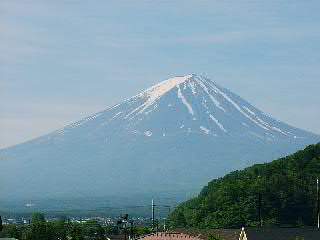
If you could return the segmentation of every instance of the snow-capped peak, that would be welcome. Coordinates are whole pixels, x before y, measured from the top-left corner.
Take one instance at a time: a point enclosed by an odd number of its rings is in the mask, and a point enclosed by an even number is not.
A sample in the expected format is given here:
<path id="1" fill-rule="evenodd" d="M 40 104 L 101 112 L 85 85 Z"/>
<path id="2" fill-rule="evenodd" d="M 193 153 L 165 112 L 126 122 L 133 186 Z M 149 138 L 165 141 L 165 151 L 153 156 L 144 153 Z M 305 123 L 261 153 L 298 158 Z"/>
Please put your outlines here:
<path id="1" fill-rule="evenodd" d="M 177 133 L 177 128 L 171 126 L 186 126 L 186 129 L 198 129 L 194 132 L 198 132 L 199 126 L 205 126 L 209 131 L 204 131 L 204 128 L 200 128 L 201 132 L 206 132 L 211 136 L 242 134 L 253 134 L 263 139 L 270 137 L 285 137 L 290 138 L 298 136 L 293 130 L 269 117 L 265 114 L 231 92 L 215 83 L 215 82 L 203 76 L 194 74 L 173 77 L 159 83 L 143 91 L 139 94 L 111 108 L 71 125 L 71 128 L 78 127 L 84 124 L 104 118 L 110 114 L 107 120 L 102 120 L 102 127 L 122 118 L 131 127 L 141 125 L 145 122 L 161 120 L 161 125 L 163 129 Z M 139 129 L 139 132 L 155 133 L 151 136 L 157 136 L 156 131 L 153 127 L 152 131 L 148 129 Z M 167 113 L 171 116 L 166 127 L 163 115 L 167 117 Z M 184 133 L 184 129 L 180 128 L 179 132 Z"/>
<path id="2" fill-rule="evenodd" d="M 151 106 L 159 99 L 168 92 L 172 89 L 179 86 L 182 82 L 183 83 L 189 79 L 194 75 L 190 74 L 188 75 L 182 76 L 178 76 L 171 78 L 168 79 L 147 89 L 138 95 L 136 96 L 141 97 L 146 97 L 147 99 L 144 104 L 135 109 L 131 112 L 124 118 L 126 118 L 137 112 L 140 113 L 144 112 L 145 110 Z"/>
<path id="3" fill-rule="evenodd" d="M 165 94 L 175 87 L 186 81 L 192 77 L 194 75 L 190 74 L 188 75 L 182 76 L 178 76 L 171 78 L 168 79 L 155 85 L 152 87 L 144 91 L 143 94 L 147 94 L 150 99 L 157 99 Z"/>
<path id="4" fill-rule="evenodd" d="M 145 90 L 133 98 L 133 102 L 139 104 L 135 108 L 125 115 L 124 119 L 133 119 L 138 116 L 139 121 L 145 117 L 140 115 L 142 114 L 150 116 L 151 112 L 160 112 L 164 109 L 164 105 L 167 106 L 171 104 L 170 102 L 162 105 L 160 104 L 168 100 L 174 102 L 175 108 L 191 115 L 186 116 L 182 119 L 192 119 L 190 124 L 193 125 L 197 119 L 208 119 L 214 123 L 213 128 L 222 134 L 231 133 L 231 128 L 238 132 L 239 127 L 234 127 L 237 125 L 244 125 L 240 122 L 244 122 L 252 127 L 254 131 L 263 132 L 263 134 L 268 134 L 276 132 L 288 137 L 288 132 L 279 126 L 271 119 L 265 118 L 263 112 L 256 109 L 248 103 L 236 97 L 225 89 L 221 87 L 211 80 L 203 76 L 192 74 L 182 76 L 178 76 L 168 79 Z M 166 97 L 169 92 L 173 93 L 168 98 Z M 229 119 L 234 119 L 232 125 Z M 176 96 L 176 98 L 171 97 Z"/>

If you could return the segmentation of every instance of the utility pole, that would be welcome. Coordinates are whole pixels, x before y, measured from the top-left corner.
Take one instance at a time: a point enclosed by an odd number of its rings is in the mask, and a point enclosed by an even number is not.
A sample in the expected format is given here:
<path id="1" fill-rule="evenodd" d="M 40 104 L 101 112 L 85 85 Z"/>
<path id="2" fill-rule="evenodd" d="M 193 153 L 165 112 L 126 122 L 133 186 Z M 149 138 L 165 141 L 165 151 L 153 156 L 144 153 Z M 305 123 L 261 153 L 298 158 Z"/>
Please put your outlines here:
<path id="1" fill-rule="evenodd" d="M 317 178 L 317 229 L 320 230 L 320 203 L 319 188 L 319 178 Z"/>
<path id="2" fill-rule="evenodd" d="M 133 228 L 133 220 L 131 220 L 130 223 L 130 235 L 129 239 L 134 239 Z"/>
<path id="3" fill-rule="evenodd" d="M 127 230 L 128 218 L 129 220 L 128 214 L 125 214 L 121 216 L 120 217 L 117 221 L 117 226 L 118 230 L 121 229 L 119 230 L 123 230 L 124 236 L 124 240 L 127 240 Z"/>
<path id="4" fill-rule="evenodd" d="M 166 232 L 167 231 L 166 226 L 166 220 L 169 216 L 170 215 L 171 207 L 167 205 L 164 206 L 168 208 L 168 213 L 167 217 L 164 222 L 164 231 Z"/>
<path id="5" fill-rule="evenodd" d="M 155 224 L 154 226 L 155 221 L 155 217 L 154 219 L 155 215 L 154 213 L 155 207 L 154 201 L 152 198 L 152 227 L 153 231 L 154 229 Z"/>
<path id="6" fill-rule="evenodd" d="M 2 223 L 2 219 L 0 215 L 0 233 L 2 231 L 3 227 Z"/>

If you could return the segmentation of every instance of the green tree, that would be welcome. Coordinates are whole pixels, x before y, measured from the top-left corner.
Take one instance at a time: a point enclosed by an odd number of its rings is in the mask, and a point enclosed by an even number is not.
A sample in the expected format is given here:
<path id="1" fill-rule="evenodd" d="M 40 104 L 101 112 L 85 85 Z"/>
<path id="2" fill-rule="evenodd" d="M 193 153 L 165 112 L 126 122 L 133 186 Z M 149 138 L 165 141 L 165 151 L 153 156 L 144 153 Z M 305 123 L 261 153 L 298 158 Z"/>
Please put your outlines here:
<path id="1" fill-rule="evenodd" d="M 315 205 L 316 199 L 316 189 L 315 182 L 316 178 L 320 176 L 320 143 L 315 145 L 310 145 L 303 150 L 291 155 L 266 164 L 258 164 L 240 171 L 235 171 L 228 174 L 222 178 L 212 180 L 203 189 L 197 197 L 179 205 L 172 213 L 169 217 L 171 225 L 175 227 L 189 227 L 206 228 L 256 226 L 259 224 L 259 195 L 262 196 L 261 201 L 261 211 L 264 224 L 277 225 L 289 225 L 291 226 L 314 225 L 315 221 L 316 211 Z"/>
<path id="2" fill-rule="evenodd" d="M 37 212 L 36 212 L 32 214 L 32 218 L 31 219 L 32 223 L 43 222 L 41 223 L 45 222 L 45 219 L 44 214 Z"/>
<path id="3" fill-rule="evenodd" d="M 21 239 L 22 235 L 22 229 L 18 227 L 18 226 L 14 224 L 9 224 L 11 225 L 5 225 L 3 228 L 2 232 L 0 232 L 0 237 L 14 238 Z"/>
<path id="4" fill-rule="evenodd" d="M 32 218 L 30 229 L 30 230 L 27 234 L 26 238 L 29 240 L 53 240 L 57 239 L 56 236 L 54 227 L 52 223 L 46 222 L 44 215 L 41 213 L 33 213 Z"/>
<path id="5" fill-rule="evenodd" d="M 74 223 L 76 224 L 72 224 L 72 225 L 70 233 L 71 240 L 84 240 L 84 231 L 82 226 L 80 225 L 82 224 Z"/>
<path id="6" fill-rule="evenodd" d="M 68 224 L 62 219 L 52 223 L 51 224 L 53 228 L 53 231 L 55 235 L 55 238 L 61 240 L 66 240 L 67 238 Z"/>

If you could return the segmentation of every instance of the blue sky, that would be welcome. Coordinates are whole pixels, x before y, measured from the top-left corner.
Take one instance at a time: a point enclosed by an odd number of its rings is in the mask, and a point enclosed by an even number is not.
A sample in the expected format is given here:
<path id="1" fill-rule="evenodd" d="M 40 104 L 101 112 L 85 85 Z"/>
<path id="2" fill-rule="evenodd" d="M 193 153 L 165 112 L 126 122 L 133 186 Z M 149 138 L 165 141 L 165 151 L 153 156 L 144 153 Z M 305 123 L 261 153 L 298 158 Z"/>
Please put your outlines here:
<path id="1" fill-rule="evenodd" d="M 49 132 L 109 106 L 171 76 L 191 73 L 204 74 L 223 86 L 230 89 L 262 110 L 287 123 L 320 134 L 320 93 L 320 1 L 314 1 L 161 1 L 91 1 L 0 0 L 0 148 L 16 144 Z"/>

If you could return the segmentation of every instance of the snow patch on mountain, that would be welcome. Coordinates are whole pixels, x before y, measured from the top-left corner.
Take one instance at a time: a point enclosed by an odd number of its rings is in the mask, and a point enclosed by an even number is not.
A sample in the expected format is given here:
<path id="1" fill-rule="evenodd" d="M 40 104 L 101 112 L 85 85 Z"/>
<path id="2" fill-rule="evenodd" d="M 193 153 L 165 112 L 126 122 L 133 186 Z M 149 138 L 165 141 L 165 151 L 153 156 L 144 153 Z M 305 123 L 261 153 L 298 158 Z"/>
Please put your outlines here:
<path id="1" fill-rule="evenodd" d="M 147 99 L 144 104 L 143 104 L 136 108 L 127 115 L 126 115 L 125 119 L 134 114 L 140 114 L 142 113 L 151 106 L 158 100 L 168 92 L 175 87 L 179 85 L 187 80 L 193 76 L 191 75 L 188 75 L 184 76 L 180 76 L 168 79 L 146 90 L 132 98 L 141 97 L 143 97 Z"/>
<path id="2" fill-rule="evenodd" d="M 179 86 L 180 85 L 177 85 L 178 91 L 178 98 L 181 99 L 182 103 L 187 107 L 188 111 L 191 115 L 194 115 L 194 112 L 192 108 L 191 103 L 190 105 L 184 96 L 181 92 L 181 90 Z"/>
<path id="3" fill-rule="evenodd" d="M 155 100 L 159 98 L 168 92 L 175 87 L 183 83 L 187 80 L 193 76 L 191 75 L 188 75 L 184 76 L 179 76 L 171 78 L 160 83 L 142 92 L 142 95 L 146 94 L 147 96 L 148 94 L 149 99 Z"/>
<path id="4" fill-rule="evenodd" d="M 244 109 L 252 115 L 255 116 L 256 114 L 247 107 L 245 106 L 243 106 Z"/>
<path id="5" fill-rule="evenodd" d="M 220 89 L 213 85 L 211 85 L 215 90 L 217 92 L 222 96 L 230 103 L 243 115 L 257 125 L 262 128 L 268 131 L 269 129 L 258 121 L 256 120 L 245 112 L 238 104 L 234 101 L 225 93 L 220 90 Z"/>
<path id="6" fill-rule="evenodd" d="M 188 84 L 194 96 L 195 95 L 197 94 L 195 84 L 194 82 L 190 81 Z"/>
<path id="7" fill-rule="evenodd" d="M 203 126 L 200 126 L 200 130 L 202 130 L 205 134 L 209 134 L 210 132 L 211 131 L 207 128 Z"/>
<path id="8" fill-rule="evenodd" d="M 227 131 L 221 123 L 211 114 L 209 116 L 211 120 L 213 120 L 215 123 L 222 131 L 227 132 Z"/>
<path id="9" fill-rule="evenodd" d="M 219 101 L 217 100 L 210 94 L 208 89 L 205 85 L 201 80 L 202 79 L 196 78 L 196 82 L 200 85 L 207 94 L 211 100 L 215 105 L 217 107 L 223 111 L 226 112 L 226 110 L 221 106 Z"/>
<path id="10" fill-rule="evenodd" d="M 152 136 L 153 132 L 152 134 L 152 131 L 148 131 L 150 130 L 146 131 L 145 130 L 144 135 L 148 137 Z"/>

